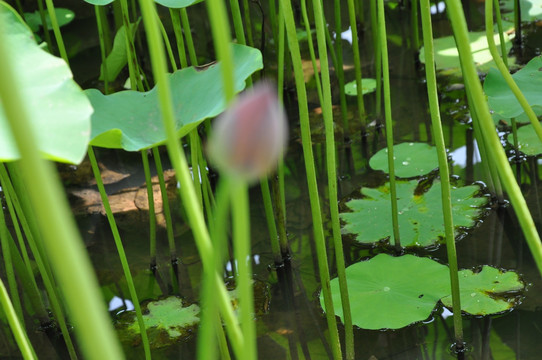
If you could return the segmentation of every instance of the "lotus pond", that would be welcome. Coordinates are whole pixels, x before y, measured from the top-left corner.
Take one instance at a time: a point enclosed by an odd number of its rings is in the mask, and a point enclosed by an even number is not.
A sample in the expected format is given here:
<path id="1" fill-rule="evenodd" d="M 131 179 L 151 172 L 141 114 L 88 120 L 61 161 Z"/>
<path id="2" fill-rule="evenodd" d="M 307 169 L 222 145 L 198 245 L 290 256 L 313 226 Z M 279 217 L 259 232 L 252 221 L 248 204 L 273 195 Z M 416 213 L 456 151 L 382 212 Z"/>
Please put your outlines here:
<path id="1" fill-rule="evenodd" d="M 537 116 L 542 114 L 540 39 L 541 1 L 519 0 L 521 19 L 514 17 L 514 0 L 501 1 L 493 38 L 504 57 L 493 59 L 486 35 L 488 4 L 475 0 L 461 2 L 469 33 L 457 25 L 457 1 L 241 1 L 185 0 L 68 2 L 0 1 L 0 30 L 10 67 L 0 80 L 11 85 L 0 89 L 0 227 L 1 233 L 0 358 L 263 359 L 538 359 L 542 349 L 542 250 L 537 230 L 542 224 L 540 193 L 542 133 Z M 526 110 L 498 69 L 503 60 L 528 105 Z M 470 42 L 473 61 L 464 63 L 464 51 L 454 38 Z M 427 17 L 434 41 L 434 61 L 428 49 Z M 43 163 L 55 165 L 54 172 L 39 172 Z M 436 79 L 426 70 L 436 68 Z"/>

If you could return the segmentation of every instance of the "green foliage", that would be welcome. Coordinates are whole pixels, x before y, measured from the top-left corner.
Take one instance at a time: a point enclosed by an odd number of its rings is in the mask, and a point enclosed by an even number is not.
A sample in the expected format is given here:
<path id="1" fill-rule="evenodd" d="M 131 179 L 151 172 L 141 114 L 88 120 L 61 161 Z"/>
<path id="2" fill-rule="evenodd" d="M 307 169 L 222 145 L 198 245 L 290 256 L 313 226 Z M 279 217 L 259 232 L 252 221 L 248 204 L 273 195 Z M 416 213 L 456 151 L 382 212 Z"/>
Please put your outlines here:
<path id="1" fill-rule="evenodd" d="M 86 2 L 93 5 L 104 6 L 102 5 L 107 5 L 113 2 L 115 0 L 83 0 Z"/>
<path id="2" fill-rule="evenodd" d="M 54 8 L 59 27 L 69 24 L 75 17 L 74 12 L 68 9 L 62 8 Z M 38 31 L 42 25 L 40 14 L 38 10 L 37 10 L 32 13 L 24 13 L 24 18 L 27 24 L 32 30 L 34 32 Z M 49 30 L 51 30 L 52 26 L 49 14 L 47 13 L 45 16 L 46 20 L 46 24 Z"/>
<path id="3" fill-rule="evenodd" d="M 394 146 L 394 154 L 395 176 L 402 178 L 410 178 L 427 174 L 438 167 L 438 161 L 436 148 L 425 143 L 415 143 L 412 142 L 399 144 Z M 369 163 L 372 169 L 388 172 L 388 151 L 385 147 L 371 157 Z"/>
<path id="4" fill-rule="evenodd" d="M 204 0 L 155 0 L 155 2 L 166 7 L 173 8 L 184 8 L 201 2 Z"/>
<path id="5" fill-rule="evenodd" d="M 362 79 L 362 91 L 363 95 L 374 92 L 376 89 L 376 79 L 372 78 L 366 78 Z M 348 95 L 352 96 L 356 96 L 357 94 L 357 85 L 355 80 L 345 84 L 345 93 Z"/>
<path id="6" fill-rule="evenodd" d="M 461 270 L 458 275 L 460 284 L 461 294 L 461 307 L 463 311 L 473 315 L 487 315 L 507 311 L 517 304 L 510 297 L 500 296 L 505 294 L 510 295 L 522 291 L 524 286 L 517 273 L 511 271 L 507 272 L 503 272 L 498 269 L 488 266 L 484 266 L 480 272 L 474 272 L 471 270 Z M 452 304 L 451 295 L 442 299 L 443 304 L 449 308 Z"/>
<path id="7" fill-rule="evenodd" d="M 426 247 L 433 246 L 445 237 L 443 220 L 440 182 L 435 181 L 432 187 L 421 193 L 416 180 L 397 182 L 398 215 L 401 245 L 405 247 L 416 246 Z M 358 242 L 370 244 L 383 240 L 388 241 L 392 234 L 389 183 L 376 189 L 368 188 L 362 188 L 361 193 L 364 198 L 347 201 L 346 206 L 353 211 L 341 213 L 341 218 L 345 223 L 343 231 L 347 233 L 355 234 Z M 488 202 L 488 198 L 476 196 L 481 189 L 476 185 L 451 188 L 453 221 L 456 228 L 456 234 L 459 227 L 468 228 L 475 225 L 475 219 L 481 215 L 483 206 Z"/>
<path id="8" fill-rule="evenodd" d="M 106 96 L 94 88 L 85 91 L 95 110 L 92 116 L 92 126 L 91 145 L 109 148 L 121 148 L 128 151 L 137 151 L 165 143 L 166 135 L 160 115 L 157 91 L 156 87 L 147 92 L 123 91 Z M 184 136 L 207 118 L 216 116 L 225 109 L 225 103 L 221 81 L 220 63 L 216 63 L 203 69 L 191 67 L 180 70 L 169 76 L 177 123 L 176 128 L 178 138 Z M 241 45 L 232 45 L 235 65 L 235 88 L 238 93 L 245 87 L 245 79 L 257 70 L 262 68 L 262 56 L 259 50 Z"/>
<path id="9" fill-rule="evenodd" d="M 189 336 L 194 326 L 199 323 L 199 318 L 200 308 L 196 305 L 184 306 L 182 299 L 174 296 L 171 296 L 161 300 L 152 301 L 143 306 L 146 310 L 143 317 L 152 348 L 158 348 L 170 345 L 182 338 Z M 117 327 L 121 340 L 133 342 L 137 340 L 140 336 L 140 328 L 134 313 L 122 313 L 117 322 Z"/>
<path id="10" fill-rule="evenodd" d="M 120 72 L 127 64 L 126 35 L 126 31 L 124 26 L 121 26 L 114 37 L 113 47 L 110 53 L 106 58 L 107 74 L 107 80 L 111 82 L 114 81 Z M 130 24 L 130 30 L 133 39 L 141 19 L 139 19 L 134 23 Z M 105 80 L 104 66 L 102 63 L 101 67 L 99 80 Z"/>
<path id="11" fill-rule="evenodd" d="M 32 122 L 33 132 L 38 138 L 38 147 L 46 157 L 53 160 L 78 164 L 85 155 L 90 133 L 90 116 L 93 110 L 88 100 L 80 88 L 72 79 L 72 73 L 64 61 L 42 50 L 36 43 L 30 30 L 15 11 L 2 2 L 0 6 L 0 22 L 5 24 L 4 29 L 7 41 L 7 48 L 19 59 L 14 65 L 20 80 L 20 84 L 26 104 L 26 110 Z M 9 130 L 2 106 L 0 103 L 0 161 L 11 161 L 19 158 L 19 153 Z"/>
<path id="12" fill-rule="evenodd" d="M 453 36 L 447 36 L 445 37 L 434 39 L 435 55 L 435 61 L 437 70 L 441 70 L 460 67 L 459 56 L 456 45 L 455 40 Z M 469 35 L 470 46 L 472 50 L 472 55 L 475 63 L 479 71 L 487 71 L 494 63 L 488 47 L 487 40 L 485 32 L 470 32 Z M 512 44 L 509 36 L 505 32 L 504 36 L 507 53 L 511 50 Z M 424 55 L 423 47 L 421 48 L 419 58 L 422 63 L 425 63 L 425 55 Z M 499 34 L 495 34 L 494 38 L 497 45 L 500 44 Z M 512 59 L 509 59 L 509 64 L 513 63 Z"/>
<path id="13" fill-rule="evenodd" d="M 484 90 L 488 98 L 488 102 L 491 109 L 496 113 L 506 118 L 516 117 L 525 112 L 510 89 L 505 80 L 497 69 L 490 69 L 484 83 Z M 542 80 L 542 57 L 538 56 L 529 61 L 525 67 L 512 75 L 512 77 L 531 106 L 542 106 L 542 99 L 540 87 Z"/>
<path id="14" fill-rule="evenodd" d="M 446 306 L 451 306 L 449 271 L 448 267 L 428 258 L 406 255 L 395 257 L 385 254 L 379 254 L 367 261 L 363 261 L 350 266 L 346 270 L 353 320 L 354 324 L 365 329 L 397 329 L 427 319 L 441 298 Z M 515 295 L 525 287 L 515 272 L 504 272 L 485 265 L 481 273 L 474 273 L 470 270 L 460 271 L 460 288 L 462 304 L 462 310 L 473 315 L 485 315 L 502 312 L 511 308 L 517 303 L 513 301 L 507 301 L 499 298 L 503 293 L 513 291 Z M 334 278 L 331 283 L 335 313 L 342 318 L 342 312 L 338 280 Z"/>
<path id="15" fill-rule="evenodd" d="M 519 144 L 518 145 L 518 150 L 519 150 L 526 155 L 530 156 L 534 156 L 542 154 L 542 144 L 539 139 L 531 124 L 518 128 L 517 135 Z M 515 146 L 513 134 L 509 134 L 507 137 L 508 142 Z"/>
<path id="16" fill-rule="evenodd" d="M 541 19 L 542 19 L 542 0 L 520 0 L 521 18 L 522 21 L 527 22 L 535 21 Z M 514 18 L 514 2 L 517 0 L 503 0 L 499 2 L 502 4 L 502 14 L 503 18 L 513 22 Z"/>

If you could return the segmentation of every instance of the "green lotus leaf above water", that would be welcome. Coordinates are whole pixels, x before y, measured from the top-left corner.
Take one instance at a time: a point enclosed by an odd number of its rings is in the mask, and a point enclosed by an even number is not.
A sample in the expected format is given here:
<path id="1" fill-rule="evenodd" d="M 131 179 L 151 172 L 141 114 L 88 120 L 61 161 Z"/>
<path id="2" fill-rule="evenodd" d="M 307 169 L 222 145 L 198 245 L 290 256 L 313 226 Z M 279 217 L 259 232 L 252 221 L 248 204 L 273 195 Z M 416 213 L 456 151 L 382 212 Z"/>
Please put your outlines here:
<path id="1" fill-rule="evenodd" d="M 71 10 L 63 8 L 55 8 L 54 10 L 56 15 L 58 26 L 61 27 L 68 24 L 75 19 L 75 13 Z M 24 18 L 28 26 L 35 32 L 39 30 L 42 25 L 41 17 L 39 11 L 37 10 L 32 13 L 24 13 Z M 49 30 L 53 29 L 49 14 L 47 12 L 45 16 L 47 26 Z"/>
<path id="2" fill-rule="evenodd" d="M 155 2 L 166 7 L 173 8 L 184 8 L 203 1 L 204 0 L 155 0 Z"/>
<path id="3" fill-rule="evenodd" d="M 177 341 L 181 338 L 191 335 L 194 326 L 199 323 L 199 318 L 200 308 L 196 305 L 185 306 L 180 298 L 173 296 L 160 300 L 152 301 L 143 306 L 143 318 L 152 348 L 158 348 L 169 345 Z M 121 340 L 133 342 L 140 338 L 140 328 L 135 313 L 123 313 L 119 318 L 117 322 L 117 327 Z"/>
<path id="4" fill-rule="evenodd" d="M 484 82 L 484 90 L 488 98 L 488 102 L 491 109 L 496 113 L 506 118 L 516 117 L 523 113 L 523 109 L 497 69 L 491 69 L 488 74 Z M 541 89 L 542 81 L 542 56 L 537 56 L 529 61 L 527 65 L 522 69 L 513 74 L 512 77 L 531 106 L 542 106 L 542 93 Z"/>
<path id="5" fill-rule="evenodd" d="M 517 131 L 518 143 L 518 150 L 526 155 L 530 156 L 534 156 L 542 154 L 542 144 L 535 131 L 532 125 L 531 124 L 524 126 L 520 127 Z M 508 142 L 515 146 L 514 138 L 511 132 L 507 137 Z"/>
<path id="6" fill-rule="evenodd" d="M 363 78 L 362 81 L 362 93 L 363 95 L 374 92 L 376 89 L 376 79 L 372 78 Z M 356 96 L 357 94 L 357 85 L 355 80 L 345 84 L 345 93 L 348 95 L 352 96 Z"/>
<path id="7" fill-rule="evenodd" d="M 416 143 L 411 142 L 399 144 L 394 146 L 394 154 L 395 176 L 403 178 L 410 178 L 427 174 L 438 167 L 438 160 L 436 148 L 425 143 Z M 370 158 L 369 165 L 376 170 L 381 170 L 388 174 L 388 148 L 383 148 Z"/>
<path id="8" fill-rule="evenodd" d="M 406 247 L 414 246 L 427 247 L 433 246 L 440 242 L 445 236 L 441 201 L 441 184 L 437 180 L 426 192 L 420 192 L 417 180 L 398 181 L 396 185 L 398 205 L 398 216 L 401 246 Z M 353 212 L 344 212 L 339 215 L 344 222 L 343 233 L 355 234 L 355 240 L 361 243 L 370 244 L 384 240 L 389 243 L 393 231 L 391 215 L 389 182 L 378 188 L 362 188 L 361 193 L 364 198 L 350 200 L 345 204 Z M 456 236 L 459 232 L 459 227 L 466 228 L 473 227 L 488 201 L 487 197 L 478 196 L 480 189 L 477 185 L 451 188 L 453 221 L 456 228 Z"/>
<path id="9" fill-rule="evenodd" d="M 126 66 L 128 61 L 126 47 L 126 29 L 124 25 L 118 30 L 114 38 L 112 51 L 106 56 L 105 64 L 107 67 L 107 80 L 111 82 L 114 81 L 123 68 Z M 129 27 L 133 38 L 140 22 L 141 18 L 139 18 L 135 23 L 131 23 Z M 104 64 L 102 62 L 101 67 L 99 80 L 104 80 L 105 78 Z"/>
<path id="10" fill-rule="evenodd" d="M 435 55 L 435 61 L 437 70 L 442 70 L 460 67 L 459 56 L 453 35 L 434 39 Z M 469 32 L 469 36 L 470 44 L 474 61 L 479 71 L 486 72 L 491 66 L 495 66 L 487 43 L 486 33 L 483 31 L 481 32 Z M 504 37 L 507 54 L 511 49 L 512 45 L 510 37 L 505 32 Z M 425 54 L 422 46 L 419 57 L 421 63 L 425 63 Z M 495 34 L 494 39 L 498 47 L 500 46 L 500 39 L 498 34 Z M 513 64 L 513 59 L 509 58 L 509 64 Z"/>
<path id="11" fill-rule="evenodd" d="M 537 20 L 542 19 L 542 0 L 520 0 L 519 3 L 521 11 L 521 21 L 529 22 Z M 506 19 L 510 21 L 514 21 L 514 2 L 517 0 L 501 0 L 502 14 L 503 19 Z"/>
<path id="12" fill-rule="evenodd" d="M 512 308 L 516 303 L 515 299 L 510 297 L 500 297 L 500 295 L 507 293 L 507 295 L 523 290 L 524 286 L 517 273 L 511 271 L 507 272 L 503 272 L 498 269 L 488 266 L 484 266 L 480 272 L 474 272 L 471 270 L 462 270 L 458 273 L 461 292 L 460 294 L 462 311 L 466 312 L 472 315 L 486 315 L 503 312 Z M 452 302 L 451 295 L 442 298 L 443 305 L 452 308 Z"/>
<path id="13" fill-rule="evenodd" d="M 363 261 L 349 266 L 346 271 L 353 323 L 360 328 L 369 329 L 397 329 L 429 318 L 438 301 L 444 298 L 447 306 L 451 291 L 448 267 L 428 258 L 406 255 L 395 257 L 385 254 L 379 254 L 367 261 Z M 462 310 L 478 315 L 484 315 L 501 312 L 510 308 L 516 303 L 507 301 L 508 307 L 502 306 L 502 300 L 493 298 L 495 292 L 500 293 L 510 291 L 518 292 L 524 288 L 524 284 L 517 279 L 517 274 L 510 272 L 503 273 L 496 269 L 486 266 L 479 275 L 469 270 L 460 271 L 461 299 L 471 297 L 476 292 L 476 307 L 469 301 L 462 302 Z M 338 278 L 331 280 L 331 289 L 336 316 L 343 317 Z M 324 308 L 322 293 L 319 301 Z M 499 282 L 497 288 L 495 281 Z"/>
<path id="14" fill-rule="evenodd" d="M 163 126 L 156 88 L 147 92 L 123 91 L 106 96 L 94 88 L 85 91 L 95 110 L 92 118 L 92 126 L 91 145 L 109 148 L 121 148 L 128 151 L 136 151 L 152 147 L 164 143 L 166 139 L 166 134 Z M 219 63 L 202 68 L 191 67 L 177 71 L 169 76 L 176 119 L 177 136 L 182 137 L 207 118 L 216 116 L 225 109 L 225 104 L 221 76 L 221 67 Z M 259 50 L 250 47 L 232 44 L 235 68 L 234 80 L 236 92 L 241 91 L 245 86 L 245 79 L 257 70 L 262 68 L 262 56 Z"/>
<path id="15" fill-rule="evenodd" d="M 90 132 L 90 116 L 93 110 L 86 96 L 72 78 L 72 74 L 67 64 L 61 59 L 56 57 L 41 49 L 36 43 L 31 31 L 16 12 L 4 2 L 0 2 L 0 23 L 4 24 L 3 28 L 5 32 L 6 46 L 12 57 L 18 59 L 13 64 L 13 73 L 16 74 L 34 134 L 37 138 L 38 146 L 42 154 L 46 157 L 53 160 L 77 164 L 81 161 L 86 153 Z M 0 103 L 0 161 L 8 161 L 17 160 L 20 156 L 5 117 L 2 105 Z"/>

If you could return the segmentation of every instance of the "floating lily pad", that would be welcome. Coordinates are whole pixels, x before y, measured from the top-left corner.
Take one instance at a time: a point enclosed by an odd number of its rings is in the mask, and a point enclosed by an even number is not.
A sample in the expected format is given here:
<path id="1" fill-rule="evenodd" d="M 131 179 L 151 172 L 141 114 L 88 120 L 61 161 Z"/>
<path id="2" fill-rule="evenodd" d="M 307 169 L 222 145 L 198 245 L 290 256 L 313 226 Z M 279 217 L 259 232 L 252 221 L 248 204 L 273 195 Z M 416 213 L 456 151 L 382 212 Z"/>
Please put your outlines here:
<path id="1" fill-rule="evenodd" d="M 520 0 L 521 18 L 522 21 L 527 22 L 535 21 L 541 19 L 542 19 L 542 0 Z M 502 18 L 510 21 L 514 21 L 514 4 L 515 0 L 503 0 L 500 2 L 502 5 Z"/>
<path id="2" fill-rule="evenodd" d="M 362 79 L 362 94 L 364 95 L 375 91 L 376 89 L 376 79 L 370 78 L 366 78 Z M 348 82 L 345 86 L 345 93 L 348 95 L 352 96 L 356 96 L 357 94 L 357 85 L 355 79 L 354 81 Z"/>
<path id="3" fill-rule="evenodd" d="M 425 193 L 420 193 L 416 179 L 409 181 L 398 181 L 396 184 L 398 204 L 398 216 L 401 245 L 405 247 L 416 246 L 427 247 L 436 245 L 445 236 L 441 200 L 441 184 L 437 180 Z M 362 199 L 349 200 L 345 205 L 353 211 L 341 213 L 340 217 L 345 222 L 343 232 L 353 234 L 358 242 L 368 244 L 384 240 L 388 243 L 392 233 L 392 224 L 390 202 L 389 185 L 388 183 L 378 188 L 362 188 Z M 480 193 L 480 188 L 476 185 L 461 187 L 453 187 L 451 190 L 453 219 L 457 236 L 460 227 L 465 228 L 473 227 L 488 201 L 487 197 L 476 196 Z"/>
<path id="4" fill-rule="evenodd" d="M 512 295 L 517 295 L 519 291 L 523 290 L 524 286 L 517 273 L 511 271 L 507 272 L 503 272 L 491 266 L 484 266 L 480 272 L 474 272 L 468 269 L 459 271 L 460 294 L 462 311 L 466 312 L 472 315 L 477 315 L 481 316 L 503 312 L 509 310 L 517 304 L 517 297 Z M 443 305 L 452 308 L 452 302 L 451 295 L 442 298 Z"/>
<path id="5" fill-rule="evenodd" d="M 107 5 L 113 2 L 115 0 L 83 0 L 86 2 L 93 5 L 104 6 L 102 5 Z"/>
<path id="6" fill-rule="evenodd" d="M 16 75 L 25 103 L 25 107 L 33 128 L 33 132 L 37 139 L 39 149 L 45 157 L 53 160 L 77 164 L 81 161 L 86 153 L 90 132 L 90 116 L 93 110 L 86 96 L 72 78 L 72 73 L 64 60 L 53 56 L 40 48 L 36 43 L 32 33 L 16 12 L 4 2 L 0 2 L 0 23 L 4 24 L 6 47 L 14 59 L 12 72 Z M 10 161 L 18 159 L 20 156 L 5 117 L 3 108 L 0 103 L 0 161 Z"/>
<path id="7" fill-rule="evenodd" d="M 158 348 L 166 346 L 186 337 L 191 335 L 195 325 L 199 324 L 199 318 L 200 308 L 196 305 L 185 306 L 180 298 L 172 296 L 162 300 L 152 301 L 142 307 L 144 321 L 149 338 L 151 348 Z M 135 343 L 140 342 L 140 329 L 134 312 L 126 312 L 121 314 L 117 322 L 116 326 L 119 331 L 119 336 L 122 341 L 128 341 Z"/>
<path id="8" fill-rule="evenodd" d="M 156 87 L 147 92 L 123 91 L 106 96 L 94 88 L 85 91 L 95 110 L 92 119 L 92 127 L 91 144 L 96 146 L 110 148 L 121 148 L 128 151 L 137 151 L 164 143 L 166 139 L 166 134 L 163 127 L 157 94 Z M 224 95 L 222 86 L 220 64 L 218 63 L 202 68 L 189 67 L 178 71 L 169 76 L 176 117 L 176 127 L 178 137 L 182 137 L 207 118 L 216 116 L 225 109 Z M 245 79 L 257 70 L 262 68 L 262 56 L 259 50 L 250 47 L 239 45 L 232 45 L 235 68 L 235 89 L 237 93 L 245 87 Z"/>
<path id="9" fill-rule="evenodd" d="M 59 27 L 65 26 L 71 22 L 76 17 L 73 11 L 68 9 L 62 8 L 56 8 L 54 9 Z M 34 32 L 38 31 L 42 24 L 40 13 L 37 9 L 34 13 L 24 13 L 24 18 L 27 24 Z M 45 16 L 47 28 L 52 31 L 52 25 L 49 14 L 47 12 Z"/>
<path id="10" fill-rule="evenodd" d="M 428 258 L 406 255 L 395 257 L 385 254 L 379 254 L 367 261 L 363 261 L 349 266 L 346 271 L 353 323 L 361 328 L 368 329 L 397 329 L 429 318 L 438 301 L 442 299 L 448 307 L 451 296 L 451 290 L 448 267 Z M 478 274 L 466 269 L 460 272 L 460 288 L 463 310 L 473 314 L 484 315 L 502 312 L 514 306 L 515 302 L 503 304 L 501 299 L 493 299 L 492 297 L 501 293 L 512 291 L 517 293 L 525 288 L 515 272 L 504 272 L 487 266 Z M 330 281 L 335 312 L 338 316 L 343 317 L 338 278 Z M 476 305 L 469 301 L 462 299 L 468 297 L 475 298 Z M 322 293 L 319 301 L 324 308 Z"/>
<path id="11" fill-rule="evenodd" d="M 126 34 L 125 26 L 123 25 L 118 30 L 114 38 L 113 47 L 111 51 L 107 56 L 105 61 L 107 68 L 107 80 L 111 82 L 114 81 L 122 69 L 127 65 Z M 140 17 L 136 22 L 130 24 L 130 30 L 133 38 L 141 19 Z M 105 80 L 104 69 L 104 63 L 101 67 L 99 80 Z"/>
<path id="12" fill-rule="evenodd" d="M 484 90 L 488 97 L 488 102 L 490 107 L 493 111 L 506 118 L 516 117 L 523 113 L 523 109 L 506 83 L 500 72 L 496 69 L 491 69 L 486 78 L 484 84 Z M 529 61 L 525 67 L 512 75 L 513 78 L 528 102 L 532 106 L 542 106 L 542 93 L 541 89 L 542 79 L 542 57 L 538 56 Z"/>
<path id="13" fill-rule="evenodd" d="M 447 36 L 445 37 L 434 39 L 436 69 L 441 70 L 460 67 L 459 56 L 454 37 L 452 36 Z M 487 71 L 490 66 L 494 64 L 491 54 L 489 51 L 485 32 L 469 32 L 469 37 L 473 58 L 476 65 L 480 71 Z M 505 32 L 504 36 L 506 49 L 507 53 L 511 50 L 512 44 L 509 36 Z M 425 56 L 423 46 L 420 50 L 419 60 L 423 63 L 425 63 Z M 495 34 L 494 39 L 497 46 L 500 46 L 500 39 L 498 34 Z M 509 63 L 514 62 L 510 58 Z"/>
<path id="14" fill-rule="evenodd" d="M 425 143 L 415 143 L 412 142 L 399 144 L 394 146 L 394 155 L 395 177 L 408 178 L 427 174 L 438 167 L 438 159 L 435 147 Z M 388 149 L 384 148 L 379 151 L 369 160 L 370 167 L 376 170 L 381 170 L 388 173 Z"/>
<path id="15" fill-rule="evenodd" d="M 512 126 L 511 118 L 507 118 L 493 111 L 492 116 L 493 120 L 496 125 L 503 124 L 503 123 L 507 126 Z M 523 113 L 516 117 L 515 118 L 517 124 L 523 124 L 530 123 L 530 121 L 526 113 L 524 111 Z M 539 119 L 542 115 L 542 106 L 533 106 L 532 108 L 535 114 Z"/>
<path id="16" fill-rule="evenodd" d="M 517 131 L 518 141 L 518 150 L 519 150 L 526 155 L 530 156 L 534 156 L 542 154 L 542 143 L 538 137 L 532 125 L 530 124 L 525 126 L 520 127 Z M 507 137 L 508 142 L 515 146 L 513 134 L 511 132 Z"/>

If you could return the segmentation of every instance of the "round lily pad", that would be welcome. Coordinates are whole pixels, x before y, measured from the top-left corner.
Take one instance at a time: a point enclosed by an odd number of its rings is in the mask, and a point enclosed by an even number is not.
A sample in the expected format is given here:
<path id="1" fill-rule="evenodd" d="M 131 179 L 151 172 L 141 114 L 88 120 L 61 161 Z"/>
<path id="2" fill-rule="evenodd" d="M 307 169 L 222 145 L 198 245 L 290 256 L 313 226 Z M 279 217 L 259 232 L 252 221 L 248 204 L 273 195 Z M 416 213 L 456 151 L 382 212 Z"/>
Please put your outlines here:
<path id="1" fill-rule="evenodd" d="M 424 193 L 417 192 L 418 183 L 415 179 L 408 181 L 398 181 L 396 185 L 399 215 L 398 215 L 401 245 L 405 247 L 416 246 L 427 247 L 436 245 L 445 236 L 441 197 L 441 184 L 437 181 Z M 389 183 L 376 189 L 368 188 L 361 188 L 363 199 L 355 199 L 348 201 L 345 205 L 353 211 L 339 214 L 344 223 L 343 232 L 353 234 L 358 242 L 365 243 L 373 243 L 383 240 L 389 240 L 392 234 L 392 226 Z M 459 227 L 466 228 L 473 227 L 488 201 L 487 197 L 477 196 L 481 189 L 476 185 L 451 188 L 453 219 L 457 235 Z"/>
<path id="2" fill-rule="evenodd" d="M 446 306 L 451 307 L 451 287 L 448 267 L 428 258 L 406 255 L 395 257 L 385 254 L 379 254 L 369 260 L 354 264 L 345 269 L 351 306 L 352 320 L 355 325 L 365 329 L 397 329 L 429 318 L 440 299 Z M 459 271 L 461 305 L 462 311 L 475 315 L 486 315 L 498 313 L 509 309 L 518 304 L 517 299 L 524 287 L 516 272 L 504 272 L 489 266 L 484 266 L 481 272 L 474 272 L 470 270 Z M 330 284 L 335 312 L 342 320 L 343 316 L 339 284 L 337 277 Z M 325 307 L 322 293 L 320 299 L 321 306 Z M 512 297 L 503 297 L 504 293 L 512 293 Z"/>
<path id="3" fill-rule="evenodd" d="M 438 159 L 435 147 L 425 143 L 418 143 L 411 142 L 407 143 L 402 143 L 394 146 L 394 154 L 395 176 L 402 178 L 407 178 L 424 175 L 439 167 L 438 166 Z M 379 151 L 370 159 L 369 164 L 373 169 L 383 171 L 388 173 L 388 150 L 385 148 Z"/>
<path id="4" fill-rule="evenodd" d="M 526 155 L 530 156 L 534 156 L 542 154 L 542 144 L 535 131 L 532 125 L 529 124 L 518 129 L 517 134 L 519 144 L 518 145 L 518 150 L 519 150 Z M 508 142 L 515 146 L 514 138 L 511 132 L 507 137 Z"/>
<path id="5" fill-rule="evenodd" d="M 517 304 L 518 296 L 518 292 L 524 289 L 524 284 L 519 278 L 518 274 L 511 271 L 505 272 L 490 266 L 484 266 L 480 272 L 474 272 L 468 269 L 459 271 L 461 310 L 472 315 L 485 315 L 499 313 L 509 310 Z M 451 308 L 452 304 L 451 295 L 441 298 L 444 305 Z"/>
<path id="6" fill-rule="evenodd" d="M 376 79 L 372 78 L 366 78 L 362 79 L 362 94 L 364 95 L 375 91 L 376 89 Z M 352 96 L 356 96 L 357 94 L 357 85 L 355 80 L 345 84 L 345 94 Z"/>
<path id="7" fill-rule="evenodd" d="M 200 310 L 198 306 L 194 304 L 189 306 L 185 306 L 180 298 L 173 296 L 164 299 L 149 302 L 143 306 L 143 319 L 149 336 L 149 340 L 152 348 L 158 348 L 170 345 L 178 340 L 191 335 L 193 329 L 199 322 L 199 314 Z M 140 338 L 140 329 L 134 312 L 126 312 L 121 314 L 116 324 L 119 334 L 120 339 L 124 341 L 137 342 Z"/>
<path id="8" fill-rule="evenodd" d="M 395 257 L 385 254 L 380 254 L 367 261 L 363 261 L 350 266 L 346 269 L 346 273 L 353 323 L 361 328 L 368 329 L 397 329 L 428 318 L 441 297 L 445 296 L 450 293 L 446 288 L 449 283 L 448 268 L 428 258 L 423 258 L 410 255 Z M 338 279 L 332 279 L 331 287 L 336 316 L 343 317 Z M 322 307 L 324 307 L 322 294 L 320 299 Z"/>

